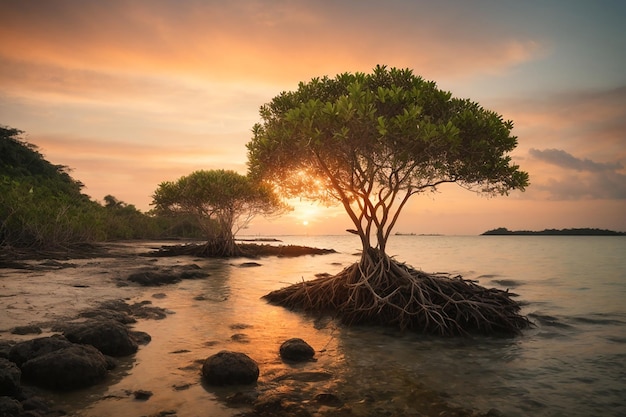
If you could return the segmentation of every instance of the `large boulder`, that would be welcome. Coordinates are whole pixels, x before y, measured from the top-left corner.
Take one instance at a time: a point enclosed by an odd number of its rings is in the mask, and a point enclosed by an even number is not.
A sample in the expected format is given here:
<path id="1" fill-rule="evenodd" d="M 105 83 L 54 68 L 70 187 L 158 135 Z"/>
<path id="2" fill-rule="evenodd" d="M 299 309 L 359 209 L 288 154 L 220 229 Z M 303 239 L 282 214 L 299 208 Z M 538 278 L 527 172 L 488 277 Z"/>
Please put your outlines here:
<path id="1" fill-rule="evenodd" d="M 313 348 L 307 343 L 303 339 L 297 338 L 293 338 L 287 340 L 281 345 L 279 350 L 281 358 L 284 360 L 297 362 L 304 361 L 309 361 L 313 359 L 315 352 Z"/>
<path id="2" fill-rule="evenodd" d="M 72 324 L 65 330 L 64 335 L 68 340 L 75 343 L 91 345 L 106 355 L 115 356 L 126 356 L 135 353 L 139 347 L 125 326 L 117 321 L 109 320 L 102 320 L 100 321 L 89 321 L 81 323 Z"/>
<path id="3" fill-rule="evenodd" d="M 68 347 L 74 344 L 61 335 L 52 335 L 54 336 L 37 338 L 15 344 L 10 349 L 8 355 L 8 359 L 21 367 L 23 363 L 36 357 L 50 353 L 54 351 Z"/>
<path id="4" fill-rule="evenodd" d="M 211 385 L 225 385 L 250 384 L 257 381 L 259 374 L 259 369 L 257 363 L 244 353 L 228 351 L 220 351 L 220 352 L 207 358 L 202 367 L 202 375 L 205 381 Z"/>
<path id="5" fill-rule="evenodd" d="M 93 346 L 72 344 L 71 345 L 36 357 L 25 362 L 21 366 L 23 379 L 37 386 L 59 390 L 71 390 L 91 386 L 103 380 L 107 373 L 109 365 L 103 354 Z"/>
<path id="6" fill-rule="evenodd" d="M 17 395 L 21 392 L 20 379 L 21 381 L 21 371 L 16 364 L 4 358 L 0 358 L 0 396 L 9 396 L 13 397 Z"/>

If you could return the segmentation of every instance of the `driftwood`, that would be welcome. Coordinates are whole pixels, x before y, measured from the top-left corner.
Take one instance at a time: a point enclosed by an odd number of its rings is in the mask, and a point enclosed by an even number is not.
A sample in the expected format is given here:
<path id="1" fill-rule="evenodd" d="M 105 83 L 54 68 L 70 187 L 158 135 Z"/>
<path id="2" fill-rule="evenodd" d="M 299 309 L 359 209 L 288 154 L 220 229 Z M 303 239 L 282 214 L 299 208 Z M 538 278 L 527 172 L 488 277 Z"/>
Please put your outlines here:
<path id="1" fill-rule="evenodd" d="M 391 326 L 425 333 L 452 336 L 472 333 L 516 335 L 532 324 L 527 318 L 519 314 L 520 304 L 512 299 L 516 294 L 494 288 L 488 289 L 479 285 L 474 281 L 441 273 L 431 274 L 416 270 L 386 256 L 378 257 L 366 257 L 333 276 L 326 275 L 310 281 L 303 281 L 272 292 L 264 296 L 270 303 L 315 314 L 330 314 L 339 318 L 344 324 L 369 324 Z"/>

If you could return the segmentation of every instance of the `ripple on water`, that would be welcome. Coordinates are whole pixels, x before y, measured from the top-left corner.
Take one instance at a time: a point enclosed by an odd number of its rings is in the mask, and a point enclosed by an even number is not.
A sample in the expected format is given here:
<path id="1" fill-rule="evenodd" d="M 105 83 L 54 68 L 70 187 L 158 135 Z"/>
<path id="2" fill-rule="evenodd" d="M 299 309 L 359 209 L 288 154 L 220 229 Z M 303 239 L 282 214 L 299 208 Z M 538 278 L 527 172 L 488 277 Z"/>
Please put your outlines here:
<path id="1" fill-rule="evenodd" d="M 497 279 L 490 281 L 493 283 L 499 285 L 503 287 L 511 288 L 515 288 L 520 286 L 523 285 L 523 282 L 517 280 L 509 279 Z"/>
<path id="2" fill-rule="evenodd" d="M 599 325 L 622 325 L 626 324 L 624 321 L 617 319 L 611 318 L 604 314 L 593 314 L 595 315 L 583 316 L 578 316 L 572 317 L 573 321 L 586 324 Z"/>
<path id="3" fill-rule="evenodd" d="M 531 313 L 527 315 L 542 326 L 559 328 L 566 329 L 570 329 L 574 327 L 562 321 L 563 320 L 551 315 L 540 314 L 536 313 Z"/>

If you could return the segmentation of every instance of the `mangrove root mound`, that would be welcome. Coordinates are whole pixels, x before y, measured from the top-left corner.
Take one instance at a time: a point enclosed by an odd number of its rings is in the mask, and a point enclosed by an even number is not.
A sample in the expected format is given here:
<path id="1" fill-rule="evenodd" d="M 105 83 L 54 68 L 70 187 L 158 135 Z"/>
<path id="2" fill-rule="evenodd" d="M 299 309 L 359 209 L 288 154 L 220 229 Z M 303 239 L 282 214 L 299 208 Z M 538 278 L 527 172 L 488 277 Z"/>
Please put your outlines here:
<path id="1" fill-rule="evenodd" d="M 368 258 L 350 266 L 334 276 L 323 276 L 314 280 L 300 282 L 272 292 L 263 297 L 272 304 L 316 314 L 331 314 L 346 324 L 368 324 L 390 326 L 431 334 L 451 336 L 474 333 L 516 335 L 531 324 L 527 318 L 519 314 L 520 304 L 512 299 L 515 294 L 493 288 L 487 289 L 470 280 L 447 274 L 429 274 L 412 268 L 387 257 L 376 259 Z"/>

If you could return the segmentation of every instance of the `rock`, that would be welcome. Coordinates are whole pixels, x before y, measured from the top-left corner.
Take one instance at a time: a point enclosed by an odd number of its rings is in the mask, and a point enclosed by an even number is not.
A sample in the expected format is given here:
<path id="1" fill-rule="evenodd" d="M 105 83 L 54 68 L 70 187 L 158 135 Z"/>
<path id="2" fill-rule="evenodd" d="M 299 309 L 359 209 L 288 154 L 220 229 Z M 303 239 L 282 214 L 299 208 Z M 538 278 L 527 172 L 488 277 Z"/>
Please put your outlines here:
<path id="1" fill-rule="evenodd" d="M 112 300 L 107 300 L 100 303 L 99 308 L 100 309 L 124 312 L 131 315 L 131 308 L 125 300 L 121 299 L 114 299 Z"/>
<path id="2" fill-rule="evenodd" d="M 13 397 L 17 395 L 21 392 L 20 379 L 21 381 L 21 371 L 17 365 L 7 359 L 0 358 L 0 396 L 9 396 Z"/>
<path id="3" fill-rule="evenodd" d="M 344 404 L 342 400 L 338 397 L 335 395 L 331 393 L 320 393 L 315 396 L 314 400 L 320 404 L 332 407 L 340 407 Z"/>
<path id="4" fill-rule="evenodd" d="M 4 340 L 0 340 L 0 358 L 3 358 L 8 359 L 9 357 L 9 353 L 11 349 L 15 344 L 15 342 L 14 341 Z"/>
<path id="5" fill-rule="evenodd" d="M 293 338 L 284 342 L 280 347 L 280 355 L 283 360 L 296 361 L 307 361 L 312 360 L 315 353 L 314 349 L 307 343 L 303 340 L 299 338 Z"/>
<path id="6" fill-rule="evenodd" d="M 244 262 L 237 265 L 242 268 L 258 267 L 263 266 L 259 263 L 255 262 Z"/>
<path id="7" fill-rule="evenodd" d="M 108 370 L 108 363 L 103 354 L 93 346 L 72 344 L 71 345 L 45 354 L 40 355 L 23 363 L 21 367 L 23 379 L 37 386 L 59 390 L 69 390 L 91 386 L 103 380 Z"/>
<path id="8" fill-rule="evenodd" d="M 82 323 L 73 324 L 64 332 L 64 336 L 70 341 L 75 343 L 92 345 L 106 355 L 115 356 L 126 356 L 135 353 L 139 347 L 130 334 L 127 328 L 119 322 L 110 320 L 103 320 L 101 321 L 89 321 Z"/>
<path id="9" fill-rule="evenodd" d="M 240 330 L 247 329 L 253 327 L 252 325 L 243 323 L 234 323 L 229 326 L 230 329 L 235 330 Z"/>
<path id="10" fill-rule="evenodd" d="M 231 336 L 231 340 L 235 342 L 242 343 L 250 343 L 250 340 L 248 336 L 244 333 L 237 333 L 232 335 Z"/>
<path id="11" fill-rule="evenodd" d="M 33 325 L 29 325 L 25 326 L 19 326 L 12 329 L 10 333 L 20 335 L 37 334 L 41 334 L 42 332 L 41 328 L 37 326 Z"/>
<path id="12" fill-rule="evenodd" d="M 23 363 L 36 357 L 50 353 L 54 351 L 72 346 L 73 344 L 63 336 L 59 335 L 54 335 L 49 337 L 38 338 L 18 343 L 11 347 L 9 351 L 8 359 L 21 367 Z"/>
<path id="13" fill-rule="evenodd" d="M 5 417 L 11 417 L 15 416 L 15 417 L 23 415 L 23 408 L 20 402 L 15 399 L 11 398 L 7 396 L 0 396 L 0 416 Z"/>
<path id="14" fill-rule="evenodd" d="M 149 399 L 153 394 L 153 392 L 145 390 L 138 390 L 133 392 L 134 398 L 138 400 L 145 401 Z"/>
<path id="15" fill-rule="evenodd" d="M 160 269 L 155 268 L 144 270 L 131 274 L 127 279 L 140 285 L 145 286 L 158 286 L 177 283 L 185 279 L 196 279 L 208 277 L 209 273 L 203 272 L 199 266 L 195 264 L 190 265 L 178 266 Z"/>
<path id="16" fill-rule="evenodd" d="M 131 274 L 128 278 L 129 281 L 134 282 L 140 285 L 145 286 L 159 286 L 169 284 L 177 283 L 181 281 L 180 277 L 171 273 L 154 271 L 143 271 Z"/>
<path id="17" fill-rule="evenodd" d="M 173 315 L 173 313 L 167 310 L 160 307 L 153 306 L 147 305 L 144 303 L 136 303 L 131 306 L 132 310 L 132 314 L 136 317 L 144 319 L 160 320 L 166 318 L 168 313 Z"/>
<path id="18" fill-rule="evenodd" d="M 34 417 L 39 415 L 44 416 L 51 416 L 49 417 L 57 416 L 66 415 L 63 411 L 59 410 L 52 410 L 49 405 L 41 398 L 36 395 L 32 392 L 26 392 L 24 396 L 26 398 L 21 401 L 22 406 L 25 411 L 30 411 L 31 413 L 25 415 Z"/>
<path id="19" fill-rule="evenodd" d="M 129 331 L 129 332 L 131 336 L 135 341 L 138 345 L 146 345 L 151 341 L 151 337 L 148 333 L 140 331 Z"/>
<path id="20" fill-rule="evenodd" d="M 130 316 L 127 312 L 123 311 L 117 311 L 110 309 L 102 308 L 94 309 L 83 311 L 78 316 L 95 320 L 111 320 L 116 321 L 123 324 L 131 324 L 136 323 L 136 319 Z"/>
<path id="21" fill-rule="evenodd" d="M 257 363 L 244 353 L 228 351 L 224 350 L 207 358 L 204 362 L 202 368 L 202 375 L 207 384 L 216 385 L 252 384 L 257 381 L 259 374 L 259 369 Z"/>

